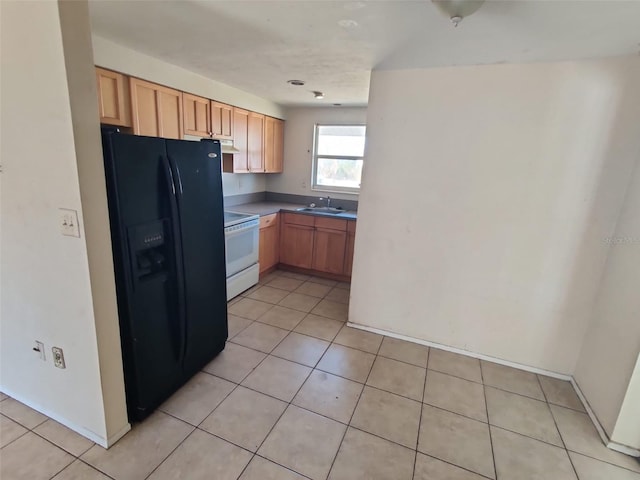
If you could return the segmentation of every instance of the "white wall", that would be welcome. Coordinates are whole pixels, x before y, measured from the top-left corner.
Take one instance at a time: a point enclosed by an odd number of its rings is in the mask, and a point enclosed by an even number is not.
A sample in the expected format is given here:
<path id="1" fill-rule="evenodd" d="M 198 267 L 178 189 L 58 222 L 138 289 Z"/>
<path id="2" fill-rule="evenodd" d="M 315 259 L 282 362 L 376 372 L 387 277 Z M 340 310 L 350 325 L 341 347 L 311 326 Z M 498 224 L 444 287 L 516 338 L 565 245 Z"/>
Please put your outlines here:
<path id="1" fill-rule="evenodd" d="M 640 295 L 638 291 L 640 284 L 640 159 L 638 164 L 631 178 L 624 207 L 618 221 L 601 286 L 596 302 L 591 323 L 586 335 L 575 373 L 575 378 L 608 435 L 615 441 L 640 448 L 640 402 L 627 405 L 628 414 L 634 412 L 636 416 L 630 421 L 626 418 L 629 428 L 623 434 L 625 420 L 618 417 L 627 392 L 637 398 L 640 393 L 640 369 L 636 371 L 634 384 L 629 385 L 640 351 Z M 640 110 L 640 99 L 636 98 L 631 107 Z M 635 150 L 636 158 L 640 158 L 640 147 Z M 617 439 L 613 428 L 622 438 Z M 640 122 L 636 121 L 636 135 Z M 635 437 L 635 443 L 628 443 Z"/>
<path id="2" fill-rule="evenodd" d="M 628 107 L 637 105 L 638 93 L 629 86 L 640 81 L 637 57 L 619 60 L 526 65 L 503 65 L 373 72 L 367 117 L 368 140 L 356 239 L 350 318 L 352 322 L 560 373 L 573 373 L 608 251 L 604 238 L 612 235 L 628 179 L 639 148 L 640 109 Z"/>
<path id="3" fill-rule="evenodd" d="M 1 6 L 1 120 L 2 142 L 0 147 L 3 169 L 1 176 L 1 312 L 1 364 L 0 389 L 104 445 L 110 433 L 105 414 L 103 390 L 113 378 L 100 367 L 94 306 L 105 305 L 104 298 L 93 299 L 91 289 L 92 283 L 80 186 L 59 13 L 57 2 L 20 2 L 2 1 Z M 78 210 L 81 238 L 62 236 L 59 229 L 58 207 Z M 67 369 L 53 367 L 51 346 L 63 347 Z M 32 349 L 35 339 L 45 343 L 47 362 L 41 361 Z M 103 372 L 109 377 L 106 384 L 101 382 Z M 120 356 L 117 348 L 110 355 Z"/>
<path id="4" fill-rule="evenodd" d="M 626 392 L 611 439 L 620 444 L 629 446 L 640 451 L 640 355 L 639 355 Z"/>
<path id="5" fill-rule="evenodd" d="M 278 118 L 285 118 L 284 111 L 278 104 L 219 82 L 212 80 L 182 68 L 120 45 L 93 34 L 93 44 L 94 60 L 96 65 L 184 91 Z M 264 174 L 233 174 L 223 173 L 223 194 L 227 196 L 265 191 L 266 181 Z"/>
<path id="6" fill-rule="evenodd" d="M 314 128 L 315 124 L 359 124 L 366 123 L 367 109 L 352 107 L 307 107 L 305 108 L 287 108 L 286 113 L 284 155 L 284 170 L 282 174 L 274 174 L 267 176 L 267 191 L 324 197 L 327 193 L 311 190 L 312 160 Z M 330 193 L 332 197 L 344 199 L 358 200 L 358 195 L 348 194 Z"/>

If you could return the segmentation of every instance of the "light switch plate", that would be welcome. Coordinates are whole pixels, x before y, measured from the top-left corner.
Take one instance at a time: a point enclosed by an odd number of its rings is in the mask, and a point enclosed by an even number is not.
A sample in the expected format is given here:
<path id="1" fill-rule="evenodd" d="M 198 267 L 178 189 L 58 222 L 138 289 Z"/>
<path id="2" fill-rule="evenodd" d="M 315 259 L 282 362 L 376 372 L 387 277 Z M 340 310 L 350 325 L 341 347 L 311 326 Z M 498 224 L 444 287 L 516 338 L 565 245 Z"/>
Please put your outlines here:
<path id="1" fill-rule="evenodd" d="M 59 223 L 62 234 L 67 236 L 80 237 L 79 225 L 77 211 L 71 209 L 59 208 Z"/>

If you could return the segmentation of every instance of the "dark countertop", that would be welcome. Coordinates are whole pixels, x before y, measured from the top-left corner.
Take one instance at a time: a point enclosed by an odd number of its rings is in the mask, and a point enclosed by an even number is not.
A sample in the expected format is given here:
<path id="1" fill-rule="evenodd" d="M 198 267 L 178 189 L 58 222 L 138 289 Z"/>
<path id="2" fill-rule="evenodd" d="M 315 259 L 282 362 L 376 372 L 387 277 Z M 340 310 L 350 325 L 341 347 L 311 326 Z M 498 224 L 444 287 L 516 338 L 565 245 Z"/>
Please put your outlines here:
<path id="1" fill-rule="evenodd" d="M 273 202 L 254 202 L 256 203 L 251 203 L 233 206 L 225 208 L 225 210 L 242 213 L 255 214 L 263 216 L 275 213 L 282 211 L 286 211 L 304 214 L 334 218 L 338 218 L 350 220 L 357 220 L 357 211 L 346 211 L 343 213 L 337 214 L 317 212 L 305 212 L 297 211 L 297 209 L 308 207 L 307 205 Z"/>

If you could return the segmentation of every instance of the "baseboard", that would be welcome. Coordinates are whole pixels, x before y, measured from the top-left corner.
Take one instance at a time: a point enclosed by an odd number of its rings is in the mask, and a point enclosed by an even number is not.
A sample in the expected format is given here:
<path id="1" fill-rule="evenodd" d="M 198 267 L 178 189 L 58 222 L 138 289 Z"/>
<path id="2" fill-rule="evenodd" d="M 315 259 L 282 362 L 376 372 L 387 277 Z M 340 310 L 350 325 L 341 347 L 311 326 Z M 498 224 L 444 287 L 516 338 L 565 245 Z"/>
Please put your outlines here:
<path id="1" fill-rule="evenodd" d="M 351 322 L 347 322 L 347 325 L 359 329 L 419 344 L 479 359 L 523 370 L 530 372 L 568 381 L 572 380 L 572 376 L 517 363 L 494 357 L 433 342 L 415 338 L 391 332 L 384 330 L 361 325 Z"/>
<path id="2" fill-rule="evenodd" d="M 63 417 L 58 414 L 40 406 L 16 393 L 3 387 L 2 392 L 14 399 L 63 425 L 103 447 L 108 448 L 124 435 L 132 428 L 128 422 L 119 432 L 107 439 L 102 436 Z"/>
<path id="3" fill-rule="evenodd" d="M 640 450 L 611 441 L 596 416 L 574 378 L 572 376 L 513 362 L 498 358 L 465 350 L 429 341 L 419 339 L 391 332 L 381 329 L 369 327 L 351 322 L 347 322 L 348 326 L 362 330 L 387 336 L 394 338 L 411 342 L 479 359 L 484 360 L 538 374 L 544 375 L 563 380 L 570 381 L 580 400 L 603 442 L 606 447 L 612 450 L 628 455 L 636 457 L 640 457 Z"/>

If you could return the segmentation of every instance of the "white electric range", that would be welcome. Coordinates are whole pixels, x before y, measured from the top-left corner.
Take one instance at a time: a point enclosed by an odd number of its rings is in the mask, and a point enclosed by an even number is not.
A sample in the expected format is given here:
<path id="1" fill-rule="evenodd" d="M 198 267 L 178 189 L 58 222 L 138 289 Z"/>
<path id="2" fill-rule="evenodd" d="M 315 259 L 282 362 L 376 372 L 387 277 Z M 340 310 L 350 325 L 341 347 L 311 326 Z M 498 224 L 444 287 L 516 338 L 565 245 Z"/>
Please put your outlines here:
<path id="1" fill-rule="evenodd" d="M 259 216 L 230 211 L 224 211 L 224 223 L 226 258 L 227 294 L 228 301 L 258 283 L 259 277 Z"/>

